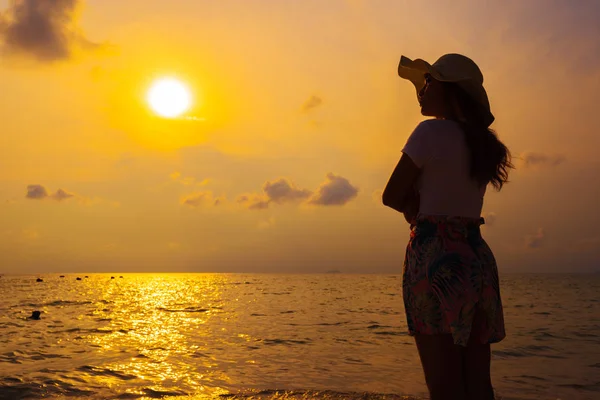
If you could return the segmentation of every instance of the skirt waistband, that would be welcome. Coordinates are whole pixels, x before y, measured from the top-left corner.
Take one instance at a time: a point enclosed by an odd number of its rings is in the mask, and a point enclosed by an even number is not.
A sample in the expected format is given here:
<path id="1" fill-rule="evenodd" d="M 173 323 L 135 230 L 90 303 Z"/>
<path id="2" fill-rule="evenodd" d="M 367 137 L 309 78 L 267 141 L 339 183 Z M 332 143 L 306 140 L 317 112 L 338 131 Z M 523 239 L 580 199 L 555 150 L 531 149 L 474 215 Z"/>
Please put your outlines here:
<path id="1" fill-rule="evenodd" d="M 477 226 L 485 224 L 485 219 L 482 217 L 477 218 L 469 217 L 457 216 L 435 215 L 418 215 L 415 220 L 416 223 L 422 222 L 439 223 L 454 223 L 464 225 L 477 225 Z"/>

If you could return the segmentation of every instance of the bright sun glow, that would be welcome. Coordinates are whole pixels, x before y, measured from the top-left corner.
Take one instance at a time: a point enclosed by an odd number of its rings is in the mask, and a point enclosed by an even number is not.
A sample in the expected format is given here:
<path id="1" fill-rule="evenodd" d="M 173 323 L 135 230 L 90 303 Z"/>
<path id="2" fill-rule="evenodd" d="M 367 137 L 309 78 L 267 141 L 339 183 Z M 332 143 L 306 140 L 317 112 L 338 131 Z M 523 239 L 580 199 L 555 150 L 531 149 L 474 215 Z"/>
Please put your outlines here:
<path id="1" fill-rule="evenodd" d="M 164 78 L 154 82 L 149 91 L 147 97 L 148 102 L 153 111 L 162 117 L 171 118 L 179 116 L 187 110 L 191 104 L 191 94 L 187 87 L 181 82 L 175 79 L 169 78 Z"/>

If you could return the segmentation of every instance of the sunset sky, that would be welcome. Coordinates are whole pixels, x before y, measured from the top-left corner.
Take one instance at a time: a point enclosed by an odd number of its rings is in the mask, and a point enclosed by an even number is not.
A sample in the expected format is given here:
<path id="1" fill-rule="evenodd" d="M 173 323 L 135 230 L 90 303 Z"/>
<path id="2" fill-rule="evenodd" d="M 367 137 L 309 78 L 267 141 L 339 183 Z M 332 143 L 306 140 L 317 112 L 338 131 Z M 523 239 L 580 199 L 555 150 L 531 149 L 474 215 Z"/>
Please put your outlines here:
<path id="1" fill-rule="evenodd" d="M 250 272 L 319 272 L 324 271 L 400 273 L 409 229 L 402 216 L 381 204 L 381 193 L 412 129 L 421 119 L 413 86 L 395 74 L 400 55 L 434 61 L 443 53 L 458 52 L 473 58 L 482 69 L 496 121 L 493 127 L 514 155 L 517 168 L 503 192 L 486 195 L 484 236 L 495 252 L 501 272 L 580 272 L 600 270 L 600 118 L 600 2 L 593 0 L 464 1 L 328 0 L 277 1 L 273 0 L 204 1 L 198 0 L 74 0 L 16 1 L 0 0 L 0 122 L 0 273 L 145 271 Z M 162 118 L 150 109 L 146 96 L 154 80 L 173 76 L 188 86 L 194 100 L 191 108 L 179 118 Z"/>

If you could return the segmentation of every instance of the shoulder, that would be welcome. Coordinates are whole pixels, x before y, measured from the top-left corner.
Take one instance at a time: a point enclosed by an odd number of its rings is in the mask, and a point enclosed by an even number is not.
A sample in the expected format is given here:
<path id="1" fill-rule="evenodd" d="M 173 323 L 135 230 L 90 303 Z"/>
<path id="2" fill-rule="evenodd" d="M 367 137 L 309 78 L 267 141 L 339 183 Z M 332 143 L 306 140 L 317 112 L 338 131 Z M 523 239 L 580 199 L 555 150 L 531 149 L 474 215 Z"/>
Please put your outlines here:
<path id="1" fill-rule="evenodd" d="M 439 119 L 429 119 L 423 121 L 418 124 L 414 131 L 419 133 L 426 134 L 434 134 L 440 132 L 454 131 L 461 128 L 455 121 Z"/>

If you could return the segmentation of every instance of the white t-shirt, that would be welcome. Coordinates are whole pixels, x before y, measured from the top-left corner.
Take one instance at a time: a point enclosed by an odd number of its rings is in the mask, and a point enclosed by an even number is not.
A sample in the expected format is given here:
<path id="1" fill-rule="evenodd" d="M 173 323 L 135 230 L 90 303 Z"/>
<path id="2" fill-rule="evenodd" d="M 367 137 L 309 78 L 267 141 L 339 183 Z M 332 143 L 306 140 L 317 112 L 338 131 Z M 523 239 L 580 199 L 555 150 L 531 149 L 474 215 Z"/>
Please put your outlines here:
<path id="1" fill-rule="evenodd" d="M 486 186 L 479 186 L 469 175 L 470 157 L 463 130 L 455 121 L 433 119 L 421 122 L 410 135 L 402 151 L 409 156 L 422 171 L 417 182 L 420 196 L 420 215 L 442 215 L 480 218 Z"/>

